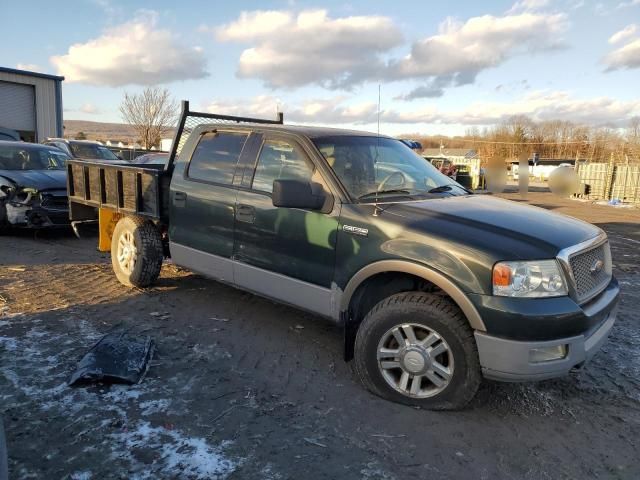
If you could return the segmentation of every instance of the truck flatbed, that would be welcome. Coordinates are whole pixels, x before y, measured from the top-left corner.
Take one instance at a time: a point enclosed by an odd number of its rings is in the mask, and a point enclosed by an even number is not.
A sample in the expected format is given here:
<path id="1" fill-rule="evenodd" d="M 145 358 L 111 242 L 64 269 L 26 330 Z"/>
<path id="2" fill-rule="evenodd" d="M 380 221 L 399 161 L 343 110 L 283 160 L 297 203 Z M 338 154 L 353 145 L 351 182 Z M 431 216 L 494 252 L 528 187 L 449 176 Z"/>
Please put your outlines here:
<path id="1" fill-rule="evenodd" d="M 80 160 L 68 160 L 67 165 L 68 190 L 71 220 L 89 220 L 95 210 L 89 210 L 81 207 L 106 208 L 120 214 L 130 214 L 160 220 L 166 212 L 166 203 L 163 199 L 163 182 L 166 178 L 167 186 L 170 175 L 160 166 L 156 167 L 150 166 L 139 167 L 134 165 Z"/>

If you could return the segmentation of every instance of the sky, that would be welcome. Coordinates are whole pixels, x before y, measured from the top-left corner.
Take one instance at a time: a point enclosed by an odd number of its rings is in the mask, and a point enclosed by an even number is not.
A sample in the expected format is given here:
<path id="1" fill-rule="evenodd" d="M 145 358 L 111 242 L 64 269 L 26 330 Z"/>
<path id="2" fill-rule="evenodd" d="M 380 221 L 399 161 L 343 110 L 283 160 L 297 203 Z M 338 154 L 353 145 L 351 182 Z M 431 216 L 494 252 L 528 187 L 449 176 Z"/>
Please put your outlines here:
<path id="1" fill-rule="evenodd" d="M 284 112 L 285 123 L 317 124 L 376 131 L 379 117 L 381 134 L 464 134 L 467 128 L 491 126 L 513 115 L 526 115 L 535 120 L 557 119 L 623 129 L 640 110 L 640 0 L 570 0 L 360 1 L 216 1 L 32 0 L 28 2 L 0 0 L 0 11 L 6 20 L 0 32 L 0 66 L 64 75 L 63 90 L 64 119 L 122 122 L 118 107 L 125 92 L 136 93 L 148 86 L 168 87 L 175 100 L 188 99 L 193 110 L 273 118 L 278 110 Z"/>

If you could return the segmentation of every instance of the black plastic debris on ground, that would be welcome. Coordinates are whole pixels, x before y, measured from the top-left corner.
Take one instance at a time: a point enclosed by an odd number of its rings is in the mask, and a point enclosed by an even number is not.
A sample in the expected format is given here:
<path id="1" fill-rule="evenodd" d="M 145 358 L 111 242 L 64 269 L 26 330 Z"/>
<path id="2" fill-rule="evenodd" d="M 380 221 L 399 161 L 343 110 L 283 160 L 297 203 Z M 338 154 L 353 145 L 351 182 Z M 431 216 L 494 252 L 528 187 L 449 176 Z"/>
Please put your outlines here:
<path id="1" fill-rule="evenodd" d="M 150 336 L 129 333 L 121 330 L 105 334 L 80 361 L 76 370 L 69 380 L 69 385 L 76 385 L 94 382 L 136 384 L 141 380 L 146 372 L 150 360 L 153 354 L 154 344 Z"/>

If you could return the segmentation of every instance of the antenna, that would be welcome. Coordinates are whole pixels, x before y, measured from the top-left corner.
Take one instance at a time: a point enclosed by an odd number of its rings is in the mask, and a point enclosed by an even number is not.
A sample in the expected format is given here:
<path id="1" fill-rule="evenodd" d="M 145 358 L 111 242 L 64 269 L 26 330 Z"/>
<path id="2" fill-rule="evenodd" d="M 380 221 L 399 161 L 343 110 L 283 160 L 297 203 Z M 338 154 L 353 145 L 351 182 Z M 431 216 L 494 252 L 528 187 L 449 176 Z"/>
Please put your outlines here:
<path id="1" fill-rule="evenodd" d="M 375 183 L 375 177 L 377 177 L 378 161 L 379 152 L 380 144 L 380 116 L 381 94 L 381 83 L 378 86 L 378 98 L 377 121 L 377 125 L 376 156 L 374 160 L 374 185 Z M 374 217 L 379 215 L 378 196 L 378 190 L 379 186 L 376 185 L 376 194 L 374 202 L 374 210 L 373 215 Z"/>
<path id="2" fill-rule="evenodd" d="M 377 134 L 379 138 L 380 132 L 380 119 L 381 99 L 381 84 L 379 84 L 378 87 L 378 102 L 377 121 Z"/>

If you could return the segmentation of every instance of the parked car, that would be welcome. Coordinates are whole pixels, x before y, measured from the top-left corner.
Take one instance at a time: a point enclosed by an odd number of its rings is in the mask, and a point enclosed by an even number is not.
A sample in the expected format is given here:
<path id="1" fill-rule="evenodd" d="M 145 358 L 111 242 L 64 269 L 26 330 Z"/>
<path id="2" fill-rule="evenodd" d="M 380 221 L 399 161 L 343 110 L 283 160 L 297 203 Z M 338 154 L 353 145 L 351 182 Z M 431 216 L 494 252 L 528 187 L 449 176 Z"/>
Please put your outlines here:
<path id="1" fill-rule="evenodd" d="M 422 145 L 421 143 L 414 140 L 406 139 L 401 139 L 399 140 L 410 148 L 415 151 L 422 151 L 423 149 Z"/>
<path id="2" fill-rule="evenodd" d="M 17 131 L 11 129 L 0 127 L 0 141 L 19 141 L 21 140 L 20 135 Z"/>
<path id="3" fill-rule="evenodd" d="M 151 164 L 156 165 L 164 165 L 169 157 L 169 153 L 150 153 L 144 154 L 139 156 L 134 159 L 132 163 L 138 165 L 147 165 Z"/>
<path id="4" fill-rule="evenodd" d="M 506 381 L 530 381 L 562 376 L 581 366 L 600 349 L 615 321 L 620 286 L 612 275 L 612 262 L 606 234 L 596 226 L 549 211 L 485 195 L 474 195 L 408 149 L 397 139 L 363 132 L 265 123 L 245 118 L 229 124 L 213 123 L 226 117 L 189 111 L 185 104 L 180 125 L 190 124 L 189 133 L 178 127 L 176 148 L 165 170 L 72 161 L 68 165 L 72 218 L 80 220 L 95 218 L 94 207 L 100 207 L 100 245 L 110 244 L 113 271 L 122 284 L 145 288 L 157 279 L 165 254 L 178 265 L 223 282 L 337 321 L 345 329 L 345 360 L 354 360 L 355 370 L 365 387 L 384 398 L 425 408 L 450 409 L 462 407 L 474 397 L 483 377 Z M 211 118 L 212 123 L 194 127 L 187 117 Z M 105 178 L 86 191 L 84 178 Z M 118 218 L 114 230 L 105 226 Z"/>
<path id="5" fill-rule="evenodd" d="M 432 159 L 430 163 L 435 167 L 442 173 L 447 176 L 455 180 L 457 175 L 457 167 L 451 160 L 445 159 Z"/>
<path id="6" fill-rule="evenodd" d="M 73 158 L 86 159 L 121 162 L 124 161 L 106 147 L 98 142 L 86 140 L 71 140 L 60 138 L 50 138 L 43 142 L 46 145 L 58 148 Z"/>
<path id="7" fill-rule="evenodd" d="M 0 228 L 17 227 L 40 228 L 69 225 L 69 216 L 65 164 L 70 157 L 58 149 L 44 145 L 22 142 L 0 142 Z"/>

